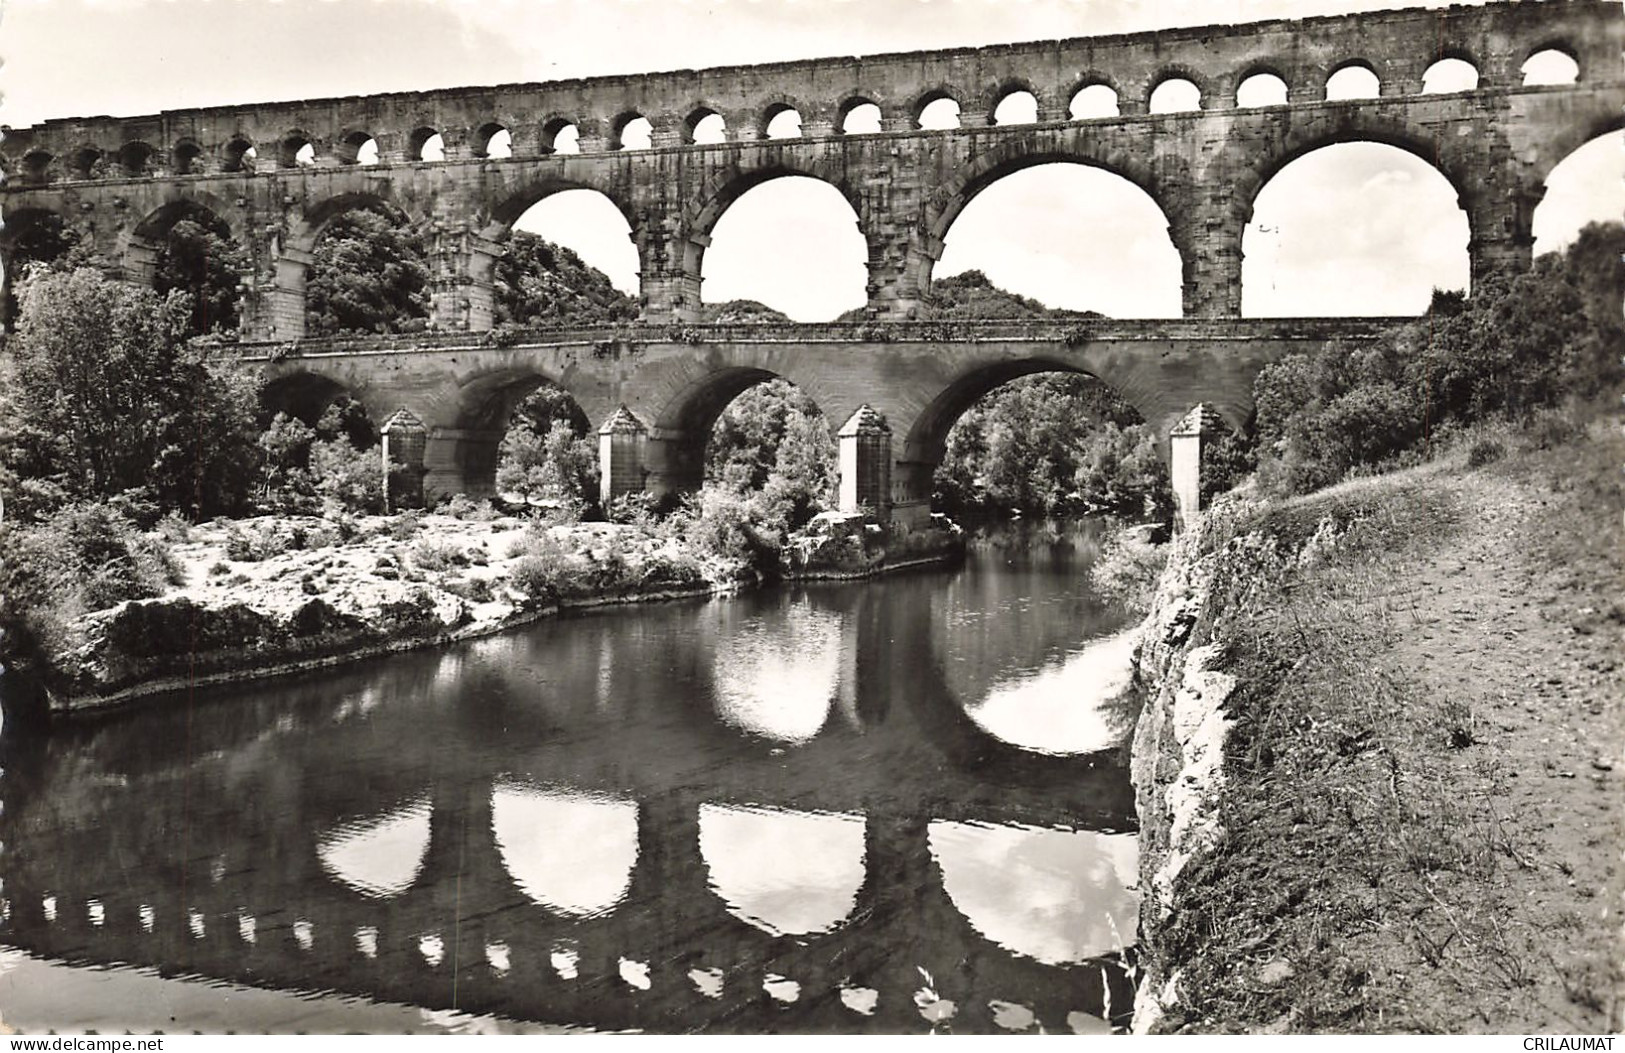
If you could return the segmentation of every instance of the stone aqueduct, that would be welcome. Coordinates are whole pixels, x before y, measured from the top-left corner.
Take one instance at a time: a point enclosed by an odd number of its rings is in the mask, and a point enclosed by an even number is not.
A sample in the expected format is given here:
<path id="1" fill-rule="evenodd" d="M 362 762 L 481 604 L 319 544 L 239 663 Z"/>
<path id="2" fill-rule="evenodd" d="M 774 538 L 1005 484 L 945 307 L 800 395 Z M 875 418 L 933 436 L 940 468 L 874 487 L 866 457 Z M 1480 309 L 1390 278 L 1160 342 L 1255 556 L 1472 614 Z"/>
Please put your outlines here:
<path id="1" fill-rule="evenodd" d="M 1284 165 L 1320 147 L 1356 140 L 1388 144 L 1420 156 L 1450 180 L 1469 222 L 1472 277 L 1529 265 L 1532 217 L 1552 168 L 1581 144 L 1623 125 L 1625 20 L 1608 0 L 1548 0 L 1270 22 L 976 48 L 480 88 L 171 111 L 147 117 L 55 120 L 4 134 L 1 251 L 9 264 L 32 223 L 55 214 L 89 240 L 122 279 L 149 281 L 164 232 L 181 216 L 206 208 L 249 252 L 243 283 L 243 345 L 289 402 L 351 391 L 380 421 L 405 407 L 427 428 L 426 487 L 435 492 L 487 489 L 508 407 L 541 379 L 563 385 L 598 425 L 626 405 L 641 431 L 617 445 L 605 487 L 671 490 L 697 486 L 709 422 L 743 388 L 775 374 L 802 386 L 836 427 L 867 402 L 890 424 L 895 443 L 880 475 L 903 522 L 924 511 L 948 426 L 980 394 L 1022 373 L 1056 369 L 1088 372 L 1115 386 L 1163 433 L 1201 401 L 1237 425 L 1251 415 L 1250 380 L 1264 362 L 1295 349 L 1371 333 L 1374 320 L 1242 320 L 1242 237 L 1258 192 Z M 1131 180 L 1161 207 L 1183 264 L 1183 319 L 1016 327 L 930 321 L 927 292 L 949 228 L 970 199 L 1006 174 L 1049 161 L 1094 165 Z M 717 219 L 748 189 L 789 174 L 822 179 L 846 197 L 868 246 L 867 320 L 857 324 L 722 326 L 699 325 L 701 264 Z M 531 204 L 576 187 L 604 193 L 625 216 L 640 259 L 640 321 L 616 331 L 492 333 L 492 270 L 504 236 Z M 305 339 L 304 279 L 323 226 L 347 207 L 382 203 L 421 225 L 432 248 L 433 304 L 428 333 L 353 340 Z M 1575 84 L 1526 87 L 1519 71 L 1530 56 L 1551 49 L 1567 54 L 1579 68 Z M 1348 65 L 1366 68 L 1381 82 L 1378 97 L 1327 102 L 1326 80 Z M 1462 59 L 1478 71 L 1474 89 L 1423 94 L 1424 73 L 1440 59 Z M 1238 107 L 1237 87 L 1258 72 L 1280 77 L 1289 91 L 1284 106 Z M 1201 90 L 1199 110 L 1148 113 L 1152 91 L 1180 77 Z M 1071 120 L 1070 99 L 1097 83 L 1116 92 L 1118 116 Z M 996 104 L 1018 90 L 1037 99 L 1037 123 L 993 125 Z M 921 110 L 941 97 L 960 105 L 959 129 L 922 130 Z M 870 102 L 881 112 L 879 133 L 843 134 L 845 115 Z M 768 121 L 787 108 L 802 118 L 799 138 L 766 139 Z M 694 126 L 713 112 L 726 120 L 726 142 L 694 144 Z M 640 116 L 653 128 L 650 149 L 623 150 L 622 132 Z M 443 138 L 443 160 L 417 159 L 430 136 Z M 511 157 L 487 155 L 499 131 L 511 136 Z M 558 150 L 569 127 L 578 135 L 579 153 Z M 369 139 L 378 163 L 359 163 Z"/>

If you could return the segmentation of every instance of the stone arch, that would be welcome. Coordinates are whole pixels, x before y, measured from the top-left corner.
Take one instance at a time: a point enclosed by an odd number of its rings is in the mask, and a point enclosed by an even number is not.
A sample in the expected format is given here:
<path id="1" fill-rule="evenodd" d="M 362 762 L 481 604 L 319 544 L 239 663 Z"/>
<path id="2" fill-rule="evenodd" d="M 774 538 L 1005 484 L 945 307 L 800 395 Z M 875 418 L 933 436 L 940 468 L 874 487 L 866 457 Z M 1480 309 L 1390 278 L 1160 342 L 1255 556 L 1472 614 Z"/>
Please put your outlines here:
<path id="1" fill-rule="evenodd" d="M 63 214 L 47 208 L 29 207 L 18 209 L 6 209 L 0 231 L 0 329 L 10 331 L 16 324 L 17 303 L 13 291 L 18 269 L 25 263 L 36 261 L 35 249 L 50 242 L 54 248 L 66 249 L 70 243 L 66 239 L 74 233 Z"/>
<path id="2" fill-rule="evenodd" d="M 944 83 L 928 88 L 917 95 L 909 110 L 910 122 L 911 127 L 918 129 L 925 110 L 933 103 L 943 100 L 952 101 L 959 109 L 961 116 L 964 114 L 966 99 L 963 93 L 953 86 Z"/>
<path id="3" fill-rule="evenodd" d="M 1479 64 L 1465 48 L 1449 48 L 1440 50 L 1424 71 L 1422 93 L 1427 94 L 1436 94 L 1440 92 L 1426 88 L 1427 81 L 1439 71 L 1448 71 L 1460 64 L 1471 70 L 1474 82 L 1472 87 L 1457 90 L 1474 90 L 1482 83 L 1482 75 Z"/>
<path id="4" fill-rule="evenodd" d="M 1241 68 L 1232 83 L 1232 90 L 1228 102 L 1232 107 L 1240 108 L 1239 94 L 1244 86 L 1255 77 L 1272 77 L 1280 81 L 1285 87 L 1287 95 L 1286 101 L 1290 102 L 1295 89 L 1292 77 L 1288 75 L 1291 65 L 1276 58 L 1260 58 Z"/>
<path id="5" fill-rule="evenodd" d="M 573 426 L 589 434 L 614 408 L 602 393 L 578 390 L 565 383 L 561 375 L 528 362 L 515 361 L 480 371 L 460 381 L 445 405 L 436 408 L 435 419 L 446 422 L 450 468 L 459 485 L 455 488 L 471 495 L 488 494 L 494 490 L 502 444 L 509 431 L 516 408 L 532 393 L 545 386 L 561 391 L 570 401 Z"/>
<path id="6" fill-rule="evenodd" d="M 858 108 L 865 106 L 874 106 L 883 113 L 885 108 L 878 100 L 876 96 L 864 94 L 856 94 L 845 97 L 838 105 L 835 112 L 835 128 L 838 134 L 851 134 L 845 131 L 846 122 Z"/>
<path id="7" fill-rule="evenodd" d="M 1533 238 L 1532 250 L 1539 255 L 1566 247 L 1577 226 L 1596 221 L 1617 221 L 1622 211 L 1617 166 L 1619 148 L 1618 133 L 1625 128 L 1625 113 L 1597 114 L 1595 121 L 1576 126 L 1597 131 L 1595 136 L 1583 138 L 1581 133 L 1571 131 L 1544 162 L 1540 177 L 1539 202 L 1530 213 L 1530 231 Z M 1610 185 L 1587 187 L 1587 177 L 1601 169 L 1610 169 Z"/>
<path id="8" fill-rule="evenodd" d="M 787 114 L 794 114 L 799 129 L 806 119 L 807 112 L 803 105 L 794 97 L 777 92 L 761 112 L 759 135 L 760 139 L 791 138 L 802 138 L 805 134 L 805 130 L 799 130 L 795 136 L 776 135 L 771 133 L 771 129 L 775 122 Z"/>
<path id="9" fill-rule="evenodd" d="M 1368 137 L 1356 137 L 1301 151 L 1277 168 L 1250 201 L 1256 210 L 1240 233 L 1243 317 L 1385 315 L 1424 314 L 1434 288 L 1465 288 L 1475 273 L 1474 224 L 1484 222 L 1457 181 L 1427 152 Z M 1364 165 L 1365 183 L 1347 184 L 1335 193 L 1351 195 L 1320 204 L 1306 192 L 1331 172 Z M 1325 225 L 1355 207 L 1370 207 L 1370 219 L 1358 239 L 1340 240 L 1327 234 Z M 1389 250 L 1378 260 L 1367 246 L 1373 232 Z M 1403 183 L 1388 183 L 1386 173 L 1397 165 Z M 1269 193 L 1269 208 L 1256 208 Z M 1276 180 L 1293 168 L 1289 181 Z"/>
<path id="10" fill-rule="evenodd" d="M 644 114 L 634 109 L 629 109 L 620 113 L 612 120 L 610 128 L 611 133 L 608 146 L 611 151 L 619 151 L 628 149 L 624 137 L 629 127 L 635 122 L 641 120 L 649 124 L 652 132 L 653 122 Z"/>
<path id="11" fill-rule="evenodd" d="M 1348 72 L 1359 71 L 1366 73 L 1375 81 L 1375 87 L 1370 95 L 1353 96 L 1341 101 L 1353 101 L 1357 99 L 1374 98 L 1380 96 L 1383 86 L 1382 76 L 1371 61 L 1361 58 L 1344 60 L 1329 71 L 1323 84 L 1322 97 L 1327 101 L 1340 101 L 1331 99 L 1332 84 L 1339 76 Z"/>
<path id="12" fill-rule="evenodd" d="M 1557 36 L 1542 39 L 1540 43 L 1526 50 L 1522 59 L 1519 63 L 1519 83 L 1523 84 L 1523 69 L 1529 61 L 1545 53 L 1554 52 L 1570 59 L 1576 67 L 1575 84 L 1583 83 L 1591 72 L 1585 68 L 1580 50 L 1567 37 Z"/>
<path id="13" fill-rule="evenodd" d="M 619 187 L 596 185 L 585 181 L 567 178 L 553 171 L 538 169 L 532 177 L 517 184 L 499 189 L 500 196 L 486 202 L 486 221 L 481 231 L 482 236 L 493 241 L 501 239 L 531 207 L 554 194 L 571 190 L 591 190 L 607 198 L 625 218 L 636 240 L 639 229 L 639 212 L 630 197 L 623 193 Z"/>
<path id="14" fill-rule="evenodd" d="M 370 183 L 368 190 L 344 192 L 312 202 L 307 201 L 297 220 L 290 227 L 287 239 L 289 245 L 308 252 L 313 247 L 327 225 L 340 214 L 358 208 L 378 208 L 407 223 L 418 223 L 422 217 L 409 210 L 398 200 L 392 184 L 385 182 Z"/>
<path id="15" fill-rule="evenodd" d="M 704 184 L 684 209 L 685 228 L 689 234 L 681 250 L 682 271 L 697 281 L 701 276 L 704 254 L 717 223 L 728 209 L 749 191 L 777 178 L 797 176 L 812 178 L 833 186 L 851 206 L 855 221 L 861 226 L 863 215 L 861 193 L 845 179 L 845 169 L 835 164 L 816 164 L 804 167 L 795 166 L 779 158 L 768 158 L 760 167 L 748 169 L 737 165 L 716 174 Z"/>
<path id="16" fill-rule="evenodd" d="M 253 161 L 257 153 L 252 140 L 239 132 L 233 135 L 222 147 L 220 160 L 221 170 L 225 172 L 234 172 L 253 171 Z"/>
<path id="17" fill-rule="evenodd" d="M 117 158 L 122 174 L 127 177 L 138 178 L 149 174 L 149 165 L 156 151 L 149 143 L 139 140 L 131 140 L 123 145 L 118 152 Z"/>
<path id="18" fill-rule="evenodd" d="M 511 131 L 509 125 L 496 120 L 490 120 L 473 129 L 470 139 L 470 145 L 472 156 L 479 158 L 484 158 L 490 156 L 492 141 L 504 132 L 508 132 L 511 138 Z"/>
<path id="19" fill-rule="evenodd" d="M 1043 373 L 1070 373 L 1088 375 L 1113 389 L 1149 423 L 1156 426 L 1168 415 L 1167 402 L 1153 386 L 1146 383 L 1132 366 L 1119 365 L 1102 355 L 1100 362 L 1078 362 L 1073 355 L 1043 354 L 978 363 L 954 376 L 923 401 L 913 420 L 907 423 L 899 449 L 900 460 L 937 466 L 943 458 L 947 433 L 975 402 L 1004 384 L 1026 376 Z"/>
<path id="20" fill-rule="evenodd" d="M 365 405 L 358 392 L 342 382 L 311 367 L 300 366 L 272 377 L 261 387 L 261 412 L 267 421 L 279 411 L 313 426 L 337 399 L 347 396 L 367 408 L 369 418 L 375 430 L 380 422 L 373 408 Z"/>
<path id="21" fill-rule="evenodd" d="M 1035 106 L 1034 123 L 1045 119 L 1046 96 L 1027 78 L 1016 76 L 1009 76 L 1004 78 L 991 90 L 986 93 L 983 100 L 989 125 L 997 125 L 996 114 L 999 106 L 1012 96 L 1024 93 L 1032 97 Z"/>
<path id="22" fill-rule="evenodd" d="M 68 156 L 68 166 L 70 178 L 77 180 L 87 180 L 97 177 L 97 168 L 104 159 L 104 152 L 98 147 L 92 144 L 83 144 Z"/>
<path id="23" fill-rule="evenodd" d="M 335 154 L 339 162 L 344 165 L 355 165 L 361 163 L 359 156 L 361 150 L 369 142 L 377 143 L 375 137 L 368 131 L 361 129 L 353 129 L 342 134 L 335 148 Z"/>
<path id="24" fill-rule="evenodd" d="M 1233 172 L 1227 222 L 1218 237 L 1232 240 L 1239 249 L 1243 230 L 1251 220 L 1256 199 L 1264 187 L 1291 162 L 1324 147 L 1348 143 L 1368 142 L 1391 146 L 1406 151 L 1439 171 L 1456 190 L 1471 223 L 1475 217 L 1471 160 L 1462 158 L 1443 141 L 1427 137 L 1409 125 L 1364 108 L 1349 111 L 1334 121 L 1309 121 L 1284 130 L 1274 142 L 1261 147 L 1233 142 L 1226 147 L 1227 156 L 1220 159 L 1224 171 Z"/>
<path id="25" fill-rule="evenodd" d="M 549 116 L 541 122 L 541 136 L 540 145 L 542 154 L 553 154 L 563 152 L 579 152 L 579 141 L 574 142 L 574 149 L 566 149 L 566 144 L 559 141 L 562 134 L 569 140 L 568 133 L 574 130 L 576 137 L 580 135 L 580 125 L 574 118 L 559 114 Z"/>
<path id="26" fill-rule="evenodd" d="M 24 181 L 37 184 L 48 182 L 51 177 L 51 164 L 56 158 L 46 150 L 36 149 L 24 154 L 19 163 L 19 171 Z"/>
<path id="27" fill-rule="evenodd" d="M 838 390 L 838 379 L 802 361 L 789 349 L 761 346 L 724 355 L 667 360 L 642 370 L 626 391 L 628 407 L 650 428 L 649 489 L 658 495 L 696 491 L 705 477 L 707 447 L 716 422 L 731 403 L 750 388 L 777 379 L 793 385 L 817 407 L 832 435 L 856 406 Z"/>
<path id="28" fill-rule="evenodd" d="M 415 128 L 410 132 L 407 138 L 407 160 L 415 162 L 422 161 L 425 148 L 434 138 L 442 136 L 441 132 L 434 127 L 423 125 Z"/>
<path id="29" fill-rule="evenodd" d="M 276 160 L 278 168 L 294 168 L 300 165 L 299 156 L 306 147 L 310 147 L 314 154 L 315 141 L 309 134 L 300 129 L 293 129 L 282 136 L 278 144 L 278 152 Z"/>
<path id="30" fill-rule="evenodd" d="M 197 141 L 189 137 L 184 137 L 176 142 L 171 151 L 171 164 L 173 173 L 177 175 L 198 174 L 201 161 L 204 156 L 204 150 Z"/>
<path id="31" fill-rule="evenodd" d="M 233 217 L 239 212 L 217 196 L 197 188 L 189 187 L 184 195 L 175 195 L 151 212 L 121 238 L 120 259 L 126 276 L 143 284 L 150 284 L 154 278 L 153 271 L 169 231 L 180 221 L 190 219 L 227 239 L 241 243 L 241 234 Z"/>
<path id="32" fill-rule="evenodd" d="M 1198 90 L 1198 98 L 1195 110 L 1178 112 L 1197 112 L 1209 107 L 1213 99 L 1213 86 L 1210 78 L 1201 71 L 1181 62 L 1160 67 L 1149 80 L 1143 103 L 1146 112 L 1151 112 L 1152 99 L 1160 88 L 1167 84 L 1181 80 L 1191 83 Z"/>
<path id="33" fill-rule="evenodd" d="M 1113 77 L 1103 72 L 1091 70 L 1074 79 L 1064 93 L 1069 119 L 1099 119 L 1097 118 L 1077 118 L 1072 116 L 1072 112 L 1077 106 L 1081 94 L 1094 87 L 1103 87 L 1109 90 L 1113 97 L 1115 106 L 1120 112 L 1123 98 L 1123 90 Z"/>
<path id="34" fill-rule="evenodd" d="M 693 108 L 680 124 L 681 143 L 693 145 L 697 142 L 696 135 L 701 123 L 713 117 L 724 118 L 718 107 L 703 103 Z"/>
<path id="35" fill-rule="evenodd" d="M 1098 168 L 1123 178 L 1147 194 L 1169 220 L 1171 231 L 1175 227 L 1168 203 L 1149 164 L 1150 158 L 1126 152 L 1108 152 L 1098 140 L 1077 140 L 1072 148 L 1034 151 L 1026 144 L 1008 144 L 976 157 L 957 178 L 940 187 L 925 209 L 926 245 L 910 251 L 909 278 L 922 295 L 929 290 L 932 273 L 954 221 L 978 194 L 1006 176 L 1038 165 L 1054 163 L 1072 163 Z M 1175 238 L 1175 245 L 1184 260 L 1189 258 L 1188 247 Z"/>

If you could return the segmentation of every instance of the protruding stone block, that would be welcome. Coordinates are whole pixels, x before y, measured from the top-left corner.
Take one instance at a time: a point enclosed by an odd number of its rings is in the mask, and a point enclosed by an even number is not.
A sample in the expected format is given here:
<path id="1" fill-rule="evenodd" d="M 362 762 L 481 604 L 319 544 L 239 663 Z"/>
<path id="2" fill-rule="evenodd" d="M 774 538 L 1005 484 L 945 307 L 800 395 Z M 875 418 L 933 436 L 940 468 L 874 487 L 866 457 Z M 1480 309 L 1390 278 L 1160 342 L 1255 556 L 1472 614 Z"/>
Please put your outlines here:
<path id="1" fill-rule="evenodd" d="M 865 404 L 859 408 L 838 432 L 839 468 L 839 509 L 844 512 L 855 512 L 863 508 L 871 509 L 881 523 L 888 522 L 891 502 L 892 434 L 884 415 Z"/>
<path id="2" fill-rule="evenodd" d="M 598 428 L 600 463 L 600 500 L 605 505 L 622 494 L 643 491 L 645 487 L 644 449 L 648 434 L 645 425 L 623 404 Z"/>
<path id="3" fill-rule="evenodd" d="M 1201 459 L 1204 447 L 1226 427 L 1218 412 L 1204 403 L 1200 403 L 1174 426 L 1170 433 L 1170 476 L 1176 502 L 1176 529 L 1181 529 L 1193 522 L 1201 507 L 1200 478 Z"/>
<path id="4" fill-rule="evenodd" d="M 407 408 L 401 407 L 380 428 L 385 510 L 389 511 L 420 506 L 423 502 L 423 480 L 425 473 L 425 454 L 427 443 L 427 430 L 421 420 Z"/>

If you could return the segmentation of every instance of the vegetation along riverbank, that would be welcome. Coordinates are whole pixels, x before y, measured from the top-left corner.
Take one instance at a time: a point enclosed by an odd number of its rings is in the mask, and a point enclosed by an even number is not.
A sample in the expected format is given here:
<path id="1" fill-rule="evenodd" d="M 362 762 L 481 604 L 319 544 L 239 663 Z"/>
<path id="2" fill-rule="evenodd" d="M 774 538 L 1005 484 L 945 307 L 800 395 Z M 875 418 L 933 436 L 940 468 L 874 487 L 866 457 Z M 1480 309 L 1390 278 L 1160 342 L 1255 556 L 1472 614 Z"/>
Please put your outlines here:
<path id="1" fill-rule="evenodd" d="M 1173 546 L 1159 579 L 1146 546 L 1127 546 L 1102 563 L 1122 591 L 1149 598 L 1137 673 L 1149 696 L 1136 733 L 1135 772 L 1142 827 L 1142 978 L 1135 1028 L 1143 1032 L 1256 1031 L 1601 1032 L 1622 1026 L 1622 715 L 1625 548 L 1620 469 L 1625 453 L 1617 391 L 1622 363 L 1620 229 L 1590 228 L 1566 259 L 1542 258 L 1535 272 L 1399 331 L 1368 356 L 1312 356 L 1266 369 L 1257 386 L 1260 462 L 1252 484 L 1224 498 Z"/>

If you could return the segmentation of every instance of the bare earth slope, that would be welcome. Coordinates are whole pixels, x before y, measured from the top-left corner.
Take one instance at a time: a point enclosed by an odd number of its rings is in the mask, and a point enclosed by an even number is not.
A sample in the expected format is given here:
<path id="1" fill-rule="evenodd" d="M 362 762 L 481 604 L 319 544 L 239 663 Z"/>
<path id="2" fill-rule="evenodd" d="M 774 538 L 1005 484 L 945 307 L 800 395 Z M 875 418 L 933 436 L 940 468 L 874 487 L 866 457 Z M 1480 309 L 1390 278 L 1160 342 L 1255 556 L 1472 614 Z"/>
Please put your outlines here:
<path id="1" fill-rule="evenodd" d="M 1184 866 L 1163 902 L 1142 920 L 1149 990 L 1166 1011 L 1147 1026 L 1162 1031 L 1598 1032 L 1622 1027 L 1622 923 L 1625 919 L 1625 669 L 1625 525 L 1621 519 L 1625 440 L 1616 419 L 1554 449 L 1526 449 L 1469 470 L 1461 453 L 1413 470 L 1351 483 L 1247 514 L 1209 549 L 1226 552 L 1191 640 L 1235 689 L 1221 704 L 1229 727 L 1221 775 L 1204 807 L 1218 833 Z M 1245 553 L 1279 552 L 1285 569 L 1257 578 Z M 1519 434 L 1477 443 L 1490 449 L 1529 447 L 1533 437 Z"/>

